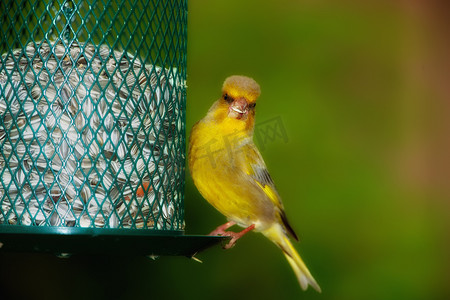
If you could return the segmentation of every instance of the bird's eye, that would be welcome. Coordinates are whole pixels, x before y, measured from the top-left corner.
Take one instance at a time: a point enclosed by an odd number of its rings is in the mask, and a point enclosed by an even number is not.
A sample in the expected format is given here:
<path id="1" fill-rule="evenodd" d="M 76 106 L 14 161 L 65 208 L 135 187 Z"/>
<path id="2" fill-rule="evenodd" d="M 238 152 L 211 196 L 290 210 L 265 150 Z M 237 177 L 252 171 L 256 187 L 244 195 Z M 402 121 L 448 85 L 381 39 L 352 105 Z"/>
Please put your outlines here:
<path id="1" fill-rule="evenodd" d="M 225 93 L 223 96 L 223 98 L 226 102 L 230 103 L 233 102 L 233 98 L 229 96 L 229 95 Z"/>
<path id="2" fill-rule="evenodd" d="M 255 108 L 256 104 L 257 103 L 251 103 L 251 105 L 250 103 L 248 107 L 251 109 Z"/>

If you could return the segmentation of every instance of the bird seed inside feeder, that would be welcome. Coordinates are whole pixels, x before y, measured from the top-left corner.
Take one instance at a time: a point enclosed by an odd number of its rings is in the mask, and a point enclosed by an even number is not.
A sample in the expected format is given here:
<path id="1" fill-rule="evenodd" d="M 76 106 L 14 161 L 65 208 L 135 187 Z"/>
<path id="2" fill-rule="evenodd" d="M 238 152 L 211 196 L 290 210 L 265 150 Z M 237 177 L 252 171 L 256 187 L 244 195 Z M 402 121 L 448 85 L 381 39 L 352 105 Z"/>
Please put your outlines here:
<path id="1" fill-rule="evenodd" d="M 181 91 L 185 88 L 176 71 L 145 64 L 138 58 L 124 52 L 113 50 L 105 45 L 97 46 L 87 43 L 73 43 L 65 46 L 62 42 L 49 42 L 41 41 L 3 55 L 0 64 L 0 223 L 48 226 L 170 229 L 183 222 L 179 220 L 180 192 L 184 159 Z"/>

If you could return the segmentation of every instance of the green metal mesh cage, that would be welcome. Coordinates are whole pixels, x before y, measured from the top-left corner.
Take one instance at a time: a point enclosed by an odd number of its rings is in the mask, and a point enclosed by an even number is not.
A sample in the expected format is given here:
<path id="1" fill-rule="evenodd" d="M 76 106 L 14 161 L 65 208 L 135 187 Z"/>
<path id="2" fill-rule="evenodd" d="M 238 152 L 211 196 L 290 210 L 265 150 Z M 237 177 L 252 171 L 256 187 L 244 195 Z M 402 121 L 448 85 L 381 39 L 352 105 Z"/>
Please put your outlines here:
<path id="1" fill-rule="evenodd" d="M 0 137 L 0 233 L 26 227 L 27 232 L 42 232 L 43 227 L 69 230 L 78 228 L 125 229 L 178 233 L 184 230 L 183 198 L 185 151 L 185 104 L 187 0 L 42 0 L 0 1 Z"/>

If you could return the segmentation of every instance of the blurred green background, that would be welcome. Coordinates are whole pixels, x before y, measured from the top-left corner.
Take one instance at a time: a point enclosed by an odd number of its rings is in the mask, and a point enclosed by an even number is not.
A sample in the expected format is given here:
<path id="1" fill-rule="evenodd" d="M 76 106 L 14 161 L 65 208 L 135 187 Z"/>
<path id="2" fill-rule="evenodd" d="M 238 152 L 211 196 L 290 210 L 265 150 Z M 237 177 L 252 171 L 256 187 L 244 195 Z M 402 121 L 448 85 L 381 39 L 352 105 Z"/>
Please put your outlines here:
<path id="1" fill-rule="evenodd" d="M 302 240 L 295 245 L 323 290 L 322 295 L 310 290 L 302 292 L 292 271 L 279 250 L 259 234 L 250 233 L 229 251 L 216 247 L 198 255 L 203 265 L 182 257 L 162 257 L 155 261 L 142 257 L 76 256 L 66 259 L 37 254 L 0 254 L 0 298 L 39 299 L 347 299 L 450 299 L 450 230 L 450 162 L 449 158 L 450 68 L 450 2 L 441 0 L 381 1 L 281 0 L 273 1 L 241 0 L 211 1 L 189 0 L 187 129 L 200 119 L 219 96 L 223 80 L 229 75 L 240 74 L 254 77 L 261 85 L 262 93 L 257 110 L 257 122 L 263 130 L 264 121 L 279 120 L 288 139 L 274 138 L 258 141 L 270 172 L 283 199 L 287 215 Z M 198 194 L 188 174 L 186 188 L 186 234 L 206 234 L 226 220 Z"/>

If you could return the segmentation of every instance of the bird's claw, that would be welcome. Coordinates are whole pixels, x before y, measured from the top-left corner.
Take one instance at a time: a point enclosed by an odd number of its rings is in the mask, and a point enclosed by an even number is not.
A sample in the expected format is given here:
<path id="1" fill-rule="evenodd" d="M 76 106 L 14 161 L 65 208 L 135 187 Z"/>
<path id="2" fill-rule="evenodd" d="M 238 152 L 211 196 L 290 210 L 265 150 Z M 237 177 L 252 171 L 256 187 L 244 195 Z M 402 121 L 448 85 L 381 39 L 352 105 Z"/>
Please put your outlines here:
<path id="1" fill-rule="evenodd" d="M 221 236 L 226 235 L 224 234 L 228 232 L 226 230 L 230 227 L 236 224 L 235 222 L 231 221 L 228 222 L 218 227 L 210 233 L 208 234 L 211 236 Z"/>
<path id="2" fill-rule="evenodd" d="M 223 247 L 225 249 L 229 249 L 233 247 L 236 243 L 238 239 L 239 239 L 247 233 L 255 228 L 255 225 L 253 224 L 241 231 L 240 232 L 226 231 L 226 229 L 230 227 L 236 223 L 230 221 L 230 222 L 218 227 L 217 229 L 210 233 L 210 235 L 216 235 L 228 237 L 232 237 L 231 238 Z"/>

